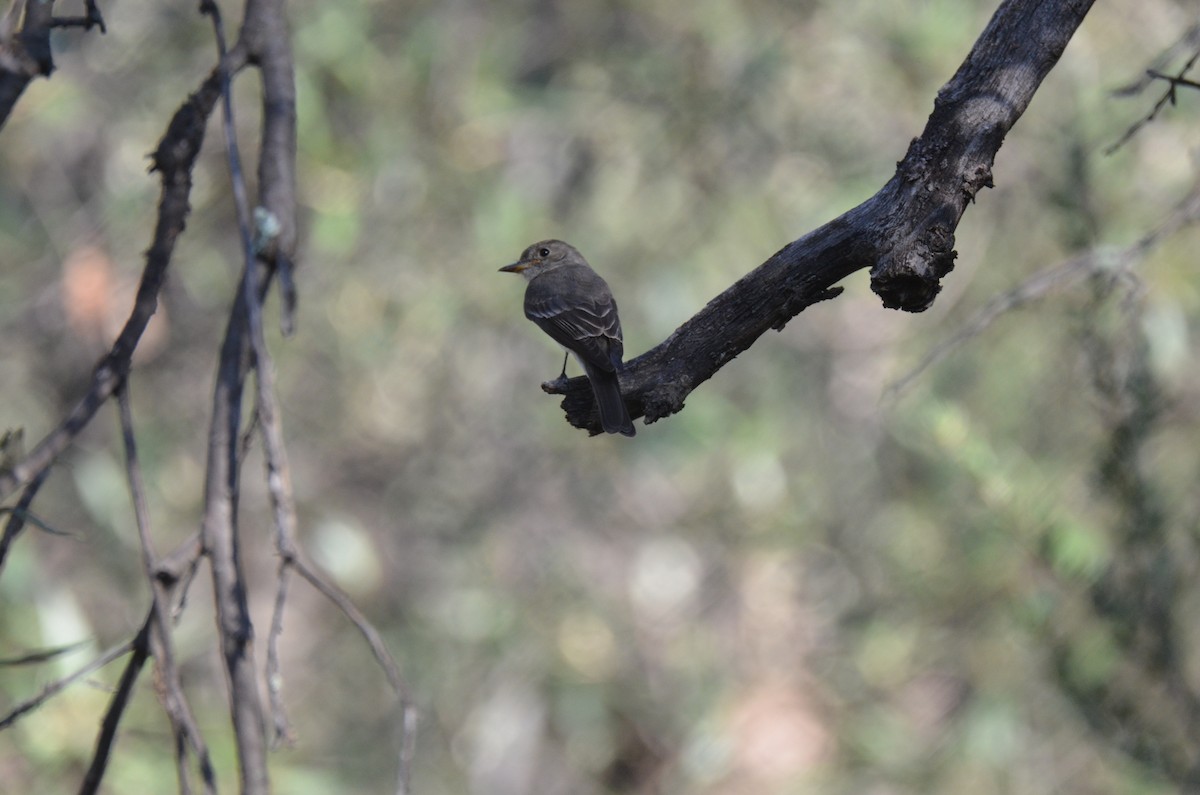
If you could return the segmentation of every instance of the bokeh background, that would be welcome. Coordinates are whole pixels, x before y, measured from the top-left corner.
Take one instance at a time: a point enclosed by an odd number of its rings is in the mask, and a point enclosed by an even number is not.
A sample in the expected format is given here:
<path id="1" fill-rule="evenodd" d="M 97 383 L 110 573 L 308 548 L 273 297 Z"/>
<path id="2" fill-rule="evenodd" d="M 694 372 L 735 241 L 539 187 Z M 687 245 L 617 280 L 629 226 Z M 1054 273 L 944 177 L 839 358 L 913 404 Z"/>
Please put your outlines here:
<path id="1" fill-rule="evenodd" d="M 1160 0 L 1098 3 L 999 154 L 994 179 L 957 230 L 958 263 L 936 304 L 922 316 L 883 311 L 861 272 L 845 282 L 846 293 L 770 333 L 691 396 L 684 411 L 625 438 L 587 438 L 538 387 L 558 372 L 559 350 L 521 315 L 522 280 L 495 273 L 533 240 L 559 236 L 576 244 L 615 289 L 631 357 L 655 345 L 712 297 L 789 241 L 867 198 L 884 183 L 997 4 L 983 1 L 582 0 L 297 2 L 291 5 L 299 98 L 300 308 L 294 337 L 271 335 L 305 543 L 384 633 L 421 711 L 413 784 L 417 793 L 1163 793 L 1176 791 L 1153 754 L 1128 755 L 1097 712 L 1107 685 L 1135 667 L 1118 633 L 1089 606 L 1136 533 L 1166 579 L 1183 687 L 1199 688 L 1195 636 L 1198 437 L 1199 232 L 1177 234 L 1131 273 L 1076 280 L 1001 318 L 898 390 L 890 389 L 995 296 L 1084 249 L 1119 250 L 1159 222 L 1195 180 L 1200 96 L 1191 91 L 1115 155 L 1103 153 L 1161 94 L 1113 97 L 1197 20 L 1193 4 Z M 145 168 L 170 115 L 213 65 L 212 32 L 193 4 L 103 1 L 109 34 L 56 36 L 58 72 L 30 87 L 0 138 L 0 428 L 23 428 L 29 445 L 53 427 L 77 398 L 128 309 L 151 233 L 159 183 Z M 113 409 L 104 410 L 55 471 L 34 508 L 69 538 L 26 531 L 0 577 L 0 656 L 83 640 L 82 649 L 48 665 L 0 669 L 0 710 L 135 633 L 147 606 Z M 219 131 L 213 124 L 197 173 L 192 215 L 131 383 L 158 547 L 165 551 L 198 527 L 206 429 L 218 343 L 240 265 Z M 354 629 L 328 604 L 297 581 L 283 637 L 285 692 L 298 742 L 272 756 L 277 792 L 390 792 L 397 739 L 387 684 Z M 0 734 L 0 791 L 63 792 L 77 787 L 119 666 L 110 666 Z M 177 635 L 185 682 L 230 791 L 235 767 L 204 575 L 194 586 Z M 145 672 L 107 778 L 107 792 L 174 792 L 169 729 Z M 261 643 L 273 593 L 273 559 L 259 455 L 246 462 L 243 527 Z M 237 83 L 242 146 L 256 145 L 255 75 Z M 1131 687 L 1148 698 L 1166 686 L 1152 677 Z M 1194 730 L 1176 745 L 1200 757 Z"/>

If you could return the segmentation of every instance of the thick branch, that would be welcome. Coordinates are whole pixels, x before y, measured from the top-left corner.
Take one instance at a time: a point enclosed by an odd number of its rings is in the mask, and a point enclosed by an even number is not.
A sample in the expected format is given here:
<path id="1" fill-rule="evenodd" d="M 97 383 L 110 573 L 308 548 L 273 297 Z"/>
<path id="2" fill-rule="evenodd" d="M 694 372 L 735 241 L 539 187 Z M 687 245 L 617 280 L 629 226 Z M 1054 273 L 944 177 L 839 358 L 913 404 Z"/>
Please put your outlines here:
<path id="1" fill-rule="evenodd" d="M 1018 120 L 1092 5 L 1093 0 L 1008 0 L 1002 4 L 955 75 L 939 92 L 924 132 L 910 146 L 894 175 L 874 196 L 848 212 L 791 243 L 717 297 L 658 346 L 628 363 L 620 383 L 632 414 L 652 422 L 681 410 L 687 395 L 772 328 L 780 329 L 805 307 L 837 294 L 836 282 L 861 269 L 871 268 L 872 288 L 887 307 L 921 312 L 930 306 L 955 259 L 954 232 L 965 209 L 981 188 L 992 185 L 992 162 L 1006 134 Z M 598 434 L 600 429 L 587 379 L 582 377 L 542 385 L 546 391 L 565 395 L 562 405 L 571 424 Z"/>
<path id="2" fill-rule="evenodd" d="M 269 239 L 259 241 L 261 248 L 257 253 L 269 261 L 281 257 L 290 263 L 294 252 L 296 231 L 295 212 L 296 106 L 293 57 L 283 0 L 258 0 L 247 5 L 246 19 L 239 44 L 252 53 L 261 73 L 263 90 L 263 121 L 259 168 L 260 205 L 274 220 L 276 227 Z"/>
<path id="3" fill-rule="evenodd" d="M 885 222 L 885 240 L 872 271 L 872 289 L 880 295 L 886 307 L 919 312 L 929 307 L 940 288 L 939 279 L 953 267 L 954 231 L 967 205 L 981 188 L 992 186 L 992 163 L 1007 133 L 1022 115 L 1046 75 L 1056 63 L 1090 7 L 1092 0 L 1011 0 L 1000 7 L 953 78 L 939 92 L 934 109 L 921 136 L 912 142 L 894 177 L 877 196 L 887 196 L 879 220 Z"/>

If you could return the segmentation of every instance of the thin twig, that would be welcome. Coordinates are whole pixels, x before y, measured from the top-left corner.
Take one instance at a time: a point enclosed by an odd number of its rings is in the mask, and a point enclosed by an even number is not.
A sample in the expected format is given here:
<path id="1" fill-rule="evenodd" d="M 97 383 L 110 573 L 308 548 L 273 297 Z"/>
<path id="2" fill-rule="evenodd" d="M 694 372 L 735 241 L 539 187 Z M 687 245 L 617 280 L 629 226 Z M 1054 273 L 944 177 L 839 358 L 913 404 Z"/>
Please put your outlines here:
<path id="1" fill-rule="evenodd" d="M 185 608 L 190 586 L 198 570 L 200 561 L 204 554 L 201 532 L 196 532 L 170 553 L 160 558 L 154 576 L 173 590 L 174 605 L 171 616 L 174 622 Z"/>
<path id="2" fill-rule="evenodd" d="M 28 510 L 18 507 L 0 507 L 0 515 L 10 514 L 18 518 L 23 521 L 33 525 L 40 530 L 49 534 L 64 537 L 75 537 L 75 534 L 55 528 L 32 512 Z"/>
<path id="3" fill-rule="evenodd" d="M 10 548 L 23 529 L 27 520 L 31 515 L 29 509 L 38 492 L 49 476 L 49 467 L 38 471 L 25 487 L 20 498 L 11 513 L 0 540 L 0 572 L 2 572 Z"/>
<path id="4" fill-rule="evenodd" d="M 297 561 L 298 549 L 293 489 L 274 383 L 272 359 L 264 337 L 261 307 L 257 292 L 257 247 L 251 228 L 251 214 L 235 132 L 232 103 L 227 96 L 223 100 L 226 147 L 244 259 L 243 296 L 247 311 L 247 323 L 256 375 L 257 397 L 255 412 L 262 433 L 267 480 L 275 522 L 275 542 L 280 561 L 277 576 L 277 587 L 268 639 L 268 654 L 266 675 L 276 743 L 291 741 L 291 732 L 282 697 L 282 680 L 278 644 L 283 628 L 283 615 L 286 605 L 289 567 L 296 566 L 303 576 L 329 596 L 332 587 L 312 570 Z M 377 659 L 389 661 L 385 665 L 389 678 L 398 691 L 402 689 L 399 672 L 377 633 L 347 598 L 339 605 L 365 633 Z M 223 51 L 224 43 L 218 16 L 214 15 L 219 53 Z M 285 327 L 291 324 L 291 308 L 285 311 Z M 295 305 L 293 296 L 284 303 Z"/>
<path id="5" fill-rule="evenodd" d="M 298 551 L 291 564 L 300 576 L 333 603 L 344 614 L 363 636 L 377 662 L 383 670 L 392 689 L 399 698 L 399 714 L 400 746 L 398 756 L 397 795 L 407 795 L 410 790 L 411 769 L 415 748 L 418 712 L 396 662 L 376 628 L 357 607 L 349 596 L 319 573 L 316 568 L 303 559 Z"/>
<path id="6" fill-rule="evenodd" d="M 87 13 L 83 16 L 55 17 L 51 22 L 51 28 L 62 28 L 79 27 L 89 32 L 93 27 L 98 27 L 102 35 L 107 32 L 106 24 L 94 0 L 86 0 L 85 9 Z"/>
<path id="7" fill-rule="evenodd" d="M 41 664 L 71 653 L 89 645 L 90 641 L 85 640 L 53 648 L 31 651 L 15 658 L 0 659 L 0 667 L 15 667 L 24 665 Z"/>
<path id="8" fill-rule="evenodd" d="M 379 632 L 358 608 L 347 594 L 323 576 L 308 562 L 297 556 L 292 564 L 298 574 L 308 582 L 338 608 L 362 634 L 378 663 L 384 671 L 391 688 L 404 698 L 408 700 L 408 690 L 395 660 L 388 650 Z"/>
<path id="9" fill-rule="evenodd" d="M 282 672 L 278 644 L 283 631 L 283 619 L 288 589 L 289 571 L 291 567 L 290 559 L 280 560 L 277 572 L 277 586 L 268 638 L 266 673 L 267 688 L 273 722 L 273 746 L 294 744 L 294 737 L 282 698 Z"/>
<path id="10" fill-rule="evenodd" d="M 68 686 L 130 652 L 133 647 L 133 641 L 131 640 L 109 649 L 93 660 L 74 672 L 44 686 L 37 695 L 16 705 L 0 719 L 0 730 L 6 729 L 13 725 L 20 717 L 37 709 Z"/>
<path id="11" fill-rule="evenodd" d="M 136 445 L 128 386 L 126 381 L 116 392 L 122 434 L 126 455 L 126 470 L 141 548 L 143 568 L 152 596 L 150 612 L 151 628 L 150 641 L 159 679 L 163 686 L 163 703 L 175 737 L 177 775 L 181 795 L 190 793 L 186 751 L 189 746 L 196 754 L 198 764 L 207 793 L 215 793 L 215 773 L 208 750 L 183 689 L 172 642 L 170 608 L 174 587 L 159 576 L 160 568 L 151 537 L 149 513 Z"/>
<path id="12" fill-rule="evenodd" d="M 1187 88 L 1200 89 L 1200 82 L 1193 81 L 1179 76 L 1170 76 L 1156 70 L 1151 69 L 1146 72 L 1151 78 L 1163 80 L 1168 83 L 1171 89 L 1182 86 Z M 1173 96 L 1171 104 L 1175 104 L 1175 100 Z M 1200 52 L 1196 54 L 1200 57 Z M 1194 63 L 1194 60 L 1189 63 Z"/>
<path id="13" fill-rule="evenodd" d="M 92 795 L 98 790 L 109 760 L 119 724 L 132 693 L 135 682 L 150 653 L 150 637 L 153 631 L 153 611 L 147 617 L 141 629 L 132 642 L 132 653 L 126 665 L 102 723 L 93 757 L 79 789 L 80 795 Z"/>
<path id="14" fill-rule="evenodd" d="M 1042 270 L 1009 290 L 991 299 L 957 330 L 934 346 L 916 366 L 894 381 L 885 389 L 884 400 L 892 400 L 903 392 L 924 372 L 966 342 L 981 334 L 1005 314 L 1039 300 L 1054 290 L 1063 287 L 1097 271 L 1121 271 L 1130 269 L 1142 261 L 1161 243 L 1183 229 L 1200 221 L 1200 180 L 1160 224 L 1123 250 L 1095 249 L 1080 253 L 1063 262 Z"/>
<path id="15" fill-rule="evenodd" d="M 253 442 L 256 437 L 260 422 L 257 404 L 255 404 L 252 409 L 248 418 L 244 429 L 241 434 L 238 446 L 237 459 L 239 468 L 244 465 L 247 458 L 253 447 Z"/>
<path id="16" fill-rule="evenodd" d="M 884 400 L 895 399 L 917 380 L 924 372 L 962 345 L 985 331 L 997 320 L 1008 313 L 1038 300 L 1054 289 L 1076 281 L 1096 269 L 1096 253 L 1090 251 L 1041 271 L 1007 291 L 992 298 L 958 329 L 938 342 L 932 349 L 928 351 L 917 365 L 887 386 L 884 392 Z"/>
<path id="17" fill-rule="evenodd" d="M 106 651 L 76 671 L 44 686 L 37 696 L 20 703 L 0 719 L 0 730 L 7 728 L 24 715 L 33 711 L 77 680 L 90 674 L 131 651 L 134 643 L 133 638 Z M 196 534 L 160 560 L 155 576 L 167 583 L 179 593 L 181 600 L 185 595 L 194 576 L 200 555 L 199 534 Z"/>
<path id="18" fill-rule="evenodd" d="M 1164 93 L 1155 103 L 1149 113 L 1129 127 L 1119 139 L 1104 150 L 1104 155 L 1110 155 L 1114 153 L 1130 140 L 1144 127 L 1154 121 L 1165 107 L 1176 105 L 1176 86 L 1182 86 L 1193 88 L 1200 88 L 1199 84 L 1184 77 L 1192 69 L 1200 58 L 1200 50 L 1196 50 L 1176 75 L 1172 76 L 1163 73 L 1157 69 L 1146 69 L 1146 76 L 1151 80 L 1165 80 L 1168 85 Z"/>

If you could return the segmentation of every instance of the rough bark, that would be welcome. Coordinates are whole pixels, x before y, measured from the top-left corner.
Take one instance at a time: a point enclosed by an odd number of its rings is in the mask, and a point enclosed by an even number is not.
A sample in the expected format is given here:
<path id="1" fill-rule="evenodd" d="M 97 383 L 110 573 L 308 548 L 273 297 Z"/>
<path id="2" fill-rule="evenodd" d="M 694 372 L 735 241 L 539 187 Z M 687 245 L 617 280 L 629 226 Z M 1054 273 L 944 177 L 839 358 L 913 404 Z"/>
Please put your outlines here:
<path id="1" fill-rule="evenodd" d="M 680 411 L 689 393 L 748 348 L 768 329 L 779 329 L 809 305 L 836 296 L 842 289 L 833 285 L 858 270 L 870 268 L 872 287 L 886 307 L 918 312 L 929 308 L 941 288 L 941 279 L 952 270 L 956 254 L 954 232 L 964 212 L 981 188 L 992 186 L 992 164 L 1006 134 L 1018 120 L 1093 4 L 1091 0 L 1008 0 L 1001 5 L 954 76 L 938 93 L 924 132 L 910 144 L 893 177 L 872 197 L 844 214 L 788 244 L 709 303 L 658 346 L 628 362 L 620 380 L 632 417 L 643 416 L 647 424 Z M 546 392 L 565 395 L 562 406 L 570 423 L 595 434 L 601 430 L 586 377 L 543 384 Z"/>

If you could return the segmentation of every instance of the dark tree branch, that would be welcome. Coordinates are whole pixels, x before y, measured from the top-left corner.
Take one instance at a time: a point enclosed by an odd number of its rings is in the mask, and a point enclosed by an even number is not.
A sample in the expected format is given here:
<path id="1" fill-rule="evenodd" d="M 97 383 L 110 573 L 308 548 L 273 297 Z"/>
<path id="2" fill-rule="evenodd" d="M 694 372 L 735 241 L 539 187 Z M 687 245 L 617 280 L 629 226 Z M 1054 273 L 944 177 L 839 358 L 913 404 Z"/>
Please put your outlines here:
<path id="1" fill-rule="evenodd" d="M 95 0 L 86 0 L 85 7 L 85 16 L 60 17 L 53 20 L 52 27 L 59 28 L 79 27 L 89 32 L 93 27 L 98 27 L 102 34 L 107 33 L 107 28 Z"/>
<path id="2" fill-rule="evenodd" d="M 254 415 L 262 435 L 268 490 L 275 520 L 275 544 L 279 560 L 276 596 L 268 638 L 266 678 L 275 742 L 288 741 L 290 732 L 282 697 L 282 675 L 278 653 L 290 573 L 292 569 L 335 604 L 361 632 L 400 699 L 399 793 L 407 793 L 415 733 L 415 711 L 397 666 L 378 632 L 348 597 L 307 562 L 299 545 L 291 477 L 275 387 L 272 360 L 264 335 L 261 304 L 264 273 L 258 262 L 274 264 L 284 284 L 284 328 L 290 329 L 295 300 L 290 274 L 291 253 L 295 238 L 295 103 L 292 58 L 281 6 L 276 2 L 261 2 L 249 8 L 241 40 L 263 72 L 264 98 L 264 125 L 259 162 L 260 206 L 254 217 L 258 229 L 251 233 L 251 215 L 233 120 L 233 108 L 227 94 L 223 100 L 226 149 L 244 258 L 242 301 L 246 309 L 244 334 L 248 342 L 249 359 L 255 370 L 257 391 Z M 219 52 L 225 48 L 217 7 L 207 3 L 203 7 L 213 18 Z"/>
<path id="3" fill-rule="evenodd" d="M 236 505 L 240 464 L 237 422 L 240 416 L 244 378 L 252 360 L 259 370 L 258 381 L 263 382 L 265 343 L 260 351 L 254 331 L 261 314 L 259 283 L 269 272 L 260 272 L 250 229 L 249 201 L 237 145 L 229 75 L 222 78 L 222 124 L 243 256 L 241 287 L 227 330 L 226 344 L 222 352 L 219 407 L 235 425 L 217 439 L 216 411 L 214 411 L 214 446 L 210 446 L 210 468 L 215 459 L 229 461 L 221 475 L 225 489 L 215 496 L 221 501 L 208 506 L 216 509 L 221 522 L 205 522 L 217 596 L 221 628 L 221 637 L 231 689 L 230 696 L 244 792 L 267 791 L 268 779 L 264 733 L 265 728 L 252 653 L 251 619 L 245 597 L 246 588 L 237 550 Z M 212 19 L 219 59 L 224 60 L 226 53 L 224 30 L 218 5 L 205 0 L 200 9 Z M 261 400 L 254 415 L 263 422 Z M 284 718 L 275 712 L 276 727 Z M 277 606 L 273 628 L 279 619 Z"/>
<path id="4" fill-rule="evenodd" d="M 151 611 L 138 634 L 132 642 L 132 652 L 120 679 L 102 723 L 93 757 L 79 790 L 80 795 L 92 795 L 98 790 L 109 760 L 119 724 L 132 693 L 134 685 L 139 674 L 150 654 L 150 637 L 153 625 L 153 611 Z"/>
<path id="5" fill-rule="evenodd" d="M 894 176 L 869 200 L 789 244 L 717 297 L 655 348 L 627 363 L 620 384 L 632 414 L 652 422 L 682 410 L 686 397 L 770 329 L 780 329 L 805 307 L 838 294 L 834 284 L 860 269 L 871 269 L 871 285 L 886 307 L 917 312 L 929 307 L 940 289 L 940 279 L 954 267 L 954 232 L 963 213 L 980 189 L 992 185 L 992 163 L 1006 135 L 1020 117 L 1093 4 L 1093 0 L 1006 0 L 999 8 L 956 73 L 939 92 L 923 133 L 911 143 Z M 544 383 L 545 391 L 565 395 L 562 406 L 570 423 L 594 434 L 601 432 L 587 378 L 579 376 L 564 383 Z"/>
<path id="6" fill-rule="evenodd" d="M 76 671 L 44 686 L 38 695 L 15 706 L 7 714 L 0 718 L 0 730 L 8 728 L 20 717 L 36 709 L 71 684 L 114 661 L 132 650 L 135 642 L 130 640 L 108 650 Z M 155 576 L 173 590 L 173 594 L 178 594 L 178 602 L 182 606 L 202 552 L 197 537 L 192 537 L 159 561 Z"/>
<path id="7" fill-rule="evenodd" d="M 11 545 L 21 533 L 27 521 L 31 516 L 29 510 L 38 492 L 49 475 L 49 467 L 45 467 L 36 473 L 34 477 L 26 484 L 21 496 L 11 512 L 3 533 L 0 537 L 0 572 L 2 572 Z M 0 472 L 0 478 L 4 477 L 4 473 Z"/>
<path id="8" fill-rule="evenodd" d="M 17 101 L 32 80 L 39 76 L 48 76 L 53 69 L 49 38 L 50 30 L 53 23 L 53 1 L 28 3 L 24 0 L 14 0 L 0 23 L 0 128 L 6 123 Z M 24 13 L 23 24 L 17 27 Z"/>
<path id="9" fill-rule="evenodd" d="M 246 331 L 246 304 L 244 294 L 239 288 L 230 315 L 220 353 L 208 445 L 202 530 L 203 545 L 211 564 L 220 644 L 228 680 L 230 708 L 238 750 L 242 793 L 252 794 L 269 792 L 266 758 L 265 728 L 253 653 L 253 627 L 248 607 L 246 579 L 241 560 L 237 514 L 239 483 L 238 441 L 244 383 L 249 366 L 249 347 Z M 266 288 L 265 276 L 257 281 L 259 294 Z"/>
<path id="10" fill-rule="evenodd" d="M 296 241 L 295 161 L 296 157 L 296 102 L 293 59 L 283 0 L 252 0 L 247 4 L 246 19 L 238 44 L 254 55 L 254 62 L 261 72 L 263 89 L 263 121 L 259 166 L 259 206 L 268 216 L 272 232 L 256 242 L 258 256 L 273 264 L 280 257 L 291 263 Z"/>
<path id="11" fill-rule="evenodd" d="M 258 397 L 256 412 L 265 440 L 269 486 L 278 524 L 295 522 L 282 430 L 276 410 L 270 361 L 261 328 L 261 303 L 278 259 L 291 259 L 294 242 L 295 103 L 293 69 L 283 6 L 280 0 L 250 0 L 237 47 L 262 71 L 264 99 L 263 136 L 260 151 L 260 204 L 269 233 L 257 242 L 249 229 L 251 214 L 235 136 L 228 72 L 222 78 L 225 139 L 243 251 L 243 275 L 223 342 L 215 396 L 206 485 L 204 543 L 212 564 L 221 642 L 230 686 L 230 703 L 238 749 L 243 793 L 268 792 L 269 784 L 266 760 L 265 725 L 253 655 L 253 630 L 246 598 L 246 583 L 240 560 L 237 509 L 240 473 L 238 440 L 245 379 L 252 364 L 257 368 Z M 200 9 L 212 18 L 220 59 L 225 62 L 225 40 L 219 10 L 210 0 L 204 0 Z M 276 697 L 276 726 L 284 721 Z M 272 627 L 282 626 L 278 611 Z"/>
<path id="12" fill-rule="evenodd" d="M 128 373 L 134 350 L 157 307 L 157 302 L 176 243 L 185 228 L 192 182 L 191 172 L 203 141 L 206 122 L 220 94 L 219 75 L 214 71 L 174 115 L 152 158 L 151 170 L 160 174 L 162 184 L 156 229 L 136 296 L 134 309 L 108 354 L 96 365 L 89 390 L 61 424 L 36 445 L 30 453 L 9 470 L 0 472 L 0 500 L 43 474 L 90 421 L 101 405 L 113 395 Z M 231 55 L 229 69 L 240 68 L 245 64 L 244 54 L 236 50 Z"/>
<path id="13" fill-rule="evenodd" d="M 55 28 L 81 27 L 87 32 L 97 26 L 102 33 L 106 32 L 105 23 L 94 0 L 86 0 L 86 16 L 58 18 L 53 16 L 54 0 L 10 0 L 11 4 L 0 23 L 0 128 L 6 123 L 17 101 L 32 80 L 40 76 L 49 76 L 54 68 L 50 42 L 50 31 Z M 23 22 L 18 30 L 18 24 L 23 17 Z"/>
<path id="14" fill-rule="evenodd" d="M 25 665 L 35 665 L 44 663 L 78 650 L 87 645 L 89 641 L 81 641 L 58 647 L 27 652 L 17 657 L 0 659 L 0 667 L 13 667 Z"/>
<path id="15" fill-rule="evenodd" d="M 238 521 L 240 471 L 250 436 L 257 428 L 264 440 L 268 487 L 275 517 L 275 544 L 280 557 L 278 588 L 268 644 L 268 687 L 278 736 L 288 733 L 281 697 L 278 647 L 290 573 L 294 571 L 336 605 L 360 631 L 400 699 L 399 793 L 406 793 L 415 741 L 416 714 L 397 666 L 378 632 L 351 601 L 307 561 L 298 541 L 293 493 L 270 357 L 263 332 L 262 301 L 274 275 L 280 275 L 285 333 L 291 330 L 297 294 L 291 270 L 296 233 L 295 206 L 296 113 L 292 55 L 282 0 L 248 0 L 237 44 L 227 52 L 219 8 L 212 0 L 201 0 L 201 11 L 211 16 L 218 44 L 219 66 L 174 117 L 153 159 L 164 181 L 158 224 L 133 313 L 109 354 L 96 366 L 90 390 L 59 428 L 42 440 L 29 455 L 0 472 L 0 499 L 23 485 L 27 487 L 0 548 L 5 550 L 29 515 L 26 509 L 57 458 L 109 397 L 117 396 L 131 492 L 145 569 L 154 600 L 139 636 L 119 652 L 134 651 L 107 714 L 82 791 L 94 792 L 102 779 L 122 715 L 137 675 L 150 655 L 156 658 L 164 705 L 174 731 L 180 792 L 190 791 L 187 767 L 188 748 L 196 755 L 206 791 L 215 792 L 215 776 L 209 755 L 184 695 L 170 637 L 171 619 L 182 609 L 201 556 L 209 558 L 213 576 L 218 630 L 229 686 L 229 697 L 244 794 L 269 791 L 265 746 L 265 723 L 253 653 L 253 628 L 247 602 L 248 586 L 241 560 Z M 205 484 L 205 507 L 200 534 L 161 560 L 154 553 L 127 389 L 131 356 L 154 310 L 175 242 L 184 229 L 193 165 L 203 139 L 205 124 L 217 101 L 222 101 L 225 139 L 243 251 L 243 274 L 227 324 L 218 364 Z M 246 64 L 260 68 L 263 80 L 263 129 L 259 160 L 259 202 L 252 213 L 236 142 L 230 82 Z M 251 427 L 240 433 L 245 381 L 251 367 L 256 369 L 257 392 Z M 88 17 L 50 21 L 50 26 L 103 26 L 93 2 L 88 1 Z M 21 711 L 32 709 L 52 694 L 48 691 Z"/>

